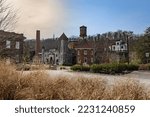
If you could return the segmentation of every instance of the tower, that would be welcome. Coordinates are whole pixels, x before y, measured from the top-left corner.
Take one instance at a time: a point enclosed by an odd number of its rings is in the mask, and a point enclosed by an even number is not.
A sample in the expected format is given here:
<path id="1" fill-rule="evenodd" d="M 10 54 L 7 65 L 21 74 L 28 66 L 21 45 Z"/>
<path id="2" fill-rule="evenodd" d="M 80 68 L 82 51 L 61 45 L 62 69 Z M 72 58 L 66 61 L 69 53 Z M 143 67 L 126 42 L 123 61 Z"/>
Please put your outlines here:
<path id="1" fill-rule="evenodd" d="M 35 55 L 38 56 L 39 56 L 39 53 L 41 53 L 41 47 L 40 34 L 40 30 L 37 30 L 36 33 L 36 40 L 35 51 Z"/>
<path id="2" fill-rule="evenodd" d="M 87 27 L 83 25 L 83 26 L 80 27 L 80 38 L 85 39 L 87 36 Z"/>
<path id="3" fill-rule="evenodd" d="M 60 38 L 60 64 L 64 64 L 67 63 L 67 58 L 68 60 L 67 56 L 68 52 L 67 54 L 68 48 L 68 40 L 67 36 L 63 33 L 60 37 L 59 40 Z"/>

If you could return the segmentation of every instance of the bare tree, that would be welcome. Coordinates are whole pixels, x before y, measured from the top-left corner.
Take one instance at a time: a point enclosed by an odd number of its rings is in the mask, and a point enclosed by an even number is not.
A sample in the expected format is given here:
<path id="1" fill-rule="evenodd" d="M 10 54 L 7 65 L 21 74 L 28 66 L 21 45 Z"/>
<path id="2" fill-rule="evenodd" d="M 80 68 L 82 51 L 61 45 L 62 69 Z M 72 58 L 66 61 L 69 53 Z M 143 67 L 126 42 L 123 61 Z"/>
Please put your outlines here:
<path id="1" fill-rule="evenodd" d="M 13 6 L 6 1 L 8 0 L 0 0 L 0 30 L 4 30 L 9 31 L 13 30 L 15 27 L 15 25 L 17 21 L 17 11 L 13 9 Z"/>
<path id="2" fill-rule="evenodd" d="M 4 53 L 5 55 L 5 49 L 10 45 L 6 45 L 6 39 L 4 35 L 3 34 L 4 34 L 3 30 L 6 31 L 13 31 L 15 29 L 15 25 L 17 22 L 17 11 L 13 9 L 13 5 L 9 3 L 8 4 L 8 0 L 0 0 L 0 29 L 2 34 L 0 35 L 0 55 L 1 57 Z"/>

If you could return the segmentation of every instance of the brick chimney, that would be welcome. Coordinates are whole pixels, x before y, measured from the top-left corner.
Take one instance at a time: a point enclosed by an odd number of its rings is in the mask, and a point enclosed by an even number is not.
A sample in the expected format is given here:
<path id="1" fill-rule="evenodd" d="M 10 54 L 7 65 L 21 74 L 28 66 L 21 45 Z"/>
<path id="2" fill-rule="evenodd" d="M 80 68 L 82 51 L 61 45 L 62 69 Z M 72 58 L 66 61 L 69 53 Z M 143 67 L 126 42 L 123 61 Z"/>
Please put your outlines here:
<path id="1" fill-rule="evenodd" d="M 83 25 L 83 26 L 80 27 L 80 37 L 84 39 L 86 36 L 87 38 L 87 27 Z"/>
<path id="2" fill-rule="evenodd" d="M 36 41 L 35 45 L 36 43 L 35 48 L 35 55 L 38 56 L 39 56 L 39 53 L 41 53 L 41 47 L 40 34 L 40 30 L 37 30 L 36 33 Z"/>

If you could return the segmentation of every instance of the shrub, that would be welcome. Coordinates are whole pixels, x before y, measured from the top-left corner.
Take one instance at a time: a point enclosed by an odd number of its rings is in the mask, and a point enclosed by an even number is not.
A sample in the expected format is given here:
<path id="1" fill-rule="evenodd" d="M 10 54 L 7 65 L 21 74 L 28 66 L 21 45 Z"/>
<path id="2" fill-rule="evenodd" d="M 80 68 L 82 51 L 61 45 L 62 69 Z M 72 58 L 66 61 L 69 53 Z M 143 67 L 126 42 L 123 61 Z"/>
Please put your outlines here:
<path id="1" fill-rule="evenodd" d="M 139 70 L 150 70 L 150 64 L 140 64 L 139 66 Z"/>
<path id="2" fill-rule="evenodd" d="M 106 74 L 112 73 L 118 70 L 116 70 L 116 65 L 108 64 L 101 64 L 99 65 L 92 65 L 91 67 L 91 71 L 93 71 L 95 73 L 108 73 Z"/>
<path id="3" fill-rule="evenodd" d="M 71 67 L 71 70 L 76 71 L 90 71 L 90 66 L 85 66 L 79 65 L 75 65 Z"/>
<path id="4" fill-rule="evenodd" d="M 127 65 L 127 70 L 130 71 L 135 71 L 139 69 L 139 65 L 134 64 L 131 64 Z"/>
<path id="5" fill-rule="evenodd" d="M 81 71 L 81 66 L 79 65 L 75 65 L 71 67 L 71 70 L 76 71 Z"/>
<path id="6" fill-rule="evenodd" d="M 122 64 L 114 63 L 112 64 L 106 64 L 92 65 L 91 67 L 91 71 L 93 71 L 95 73 L 102 73 L 111 74 L 120 73 L 124 73 L 126 71 L 131 71 L 138 70 L 139 65 L 138 67 L 138 65 L 131 64 L 127 65 L 129 64 Z"/>
<path id="7" fill-rule="evenodd" d="M 82 71 L 90 71 L 90 66 L 82 66 Z"/>
<path id="8" fill-rule="evenodd" d="M 102 65 L 97 65 L 95 64 L 91 66 L 91 71 L 93 71 L 95 73 L 102 73 L 102 69 L 103 69 Z"/>

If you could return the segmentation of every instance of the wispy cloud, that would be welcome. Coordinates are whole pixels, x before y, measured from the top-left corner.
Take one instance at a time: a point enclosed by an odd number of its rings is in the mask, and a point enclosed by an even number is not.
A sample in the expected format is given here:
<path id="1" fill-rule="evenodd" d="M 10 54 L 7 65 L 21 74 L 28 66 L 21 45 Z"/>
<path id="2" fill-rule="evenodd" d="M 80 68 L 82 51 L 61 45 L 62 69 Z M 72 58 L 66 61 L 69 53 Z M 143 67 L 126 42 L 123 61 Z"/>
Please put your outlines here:
<path id="1" fill-rule="evenodd" d="M 43 34 L 41 34 L 43 38 L 50 37 L 54 34 L 58 35 L 59 37 L 60 33 L 62 33 L 69 21 L 67 20 L 69 20 L 68 16 L 69 16 L 68 12 L 65 6 L 66 6 L 64 0 L 13 0 L 13 3 L 17 9 L 19 9 L 19 17 L 18 23 L 16 29 L 17 32 L 22 32 L 29 38 L 34 38 L 35 36 L 35 30 L 40 29 L 42 33 Z"/>

